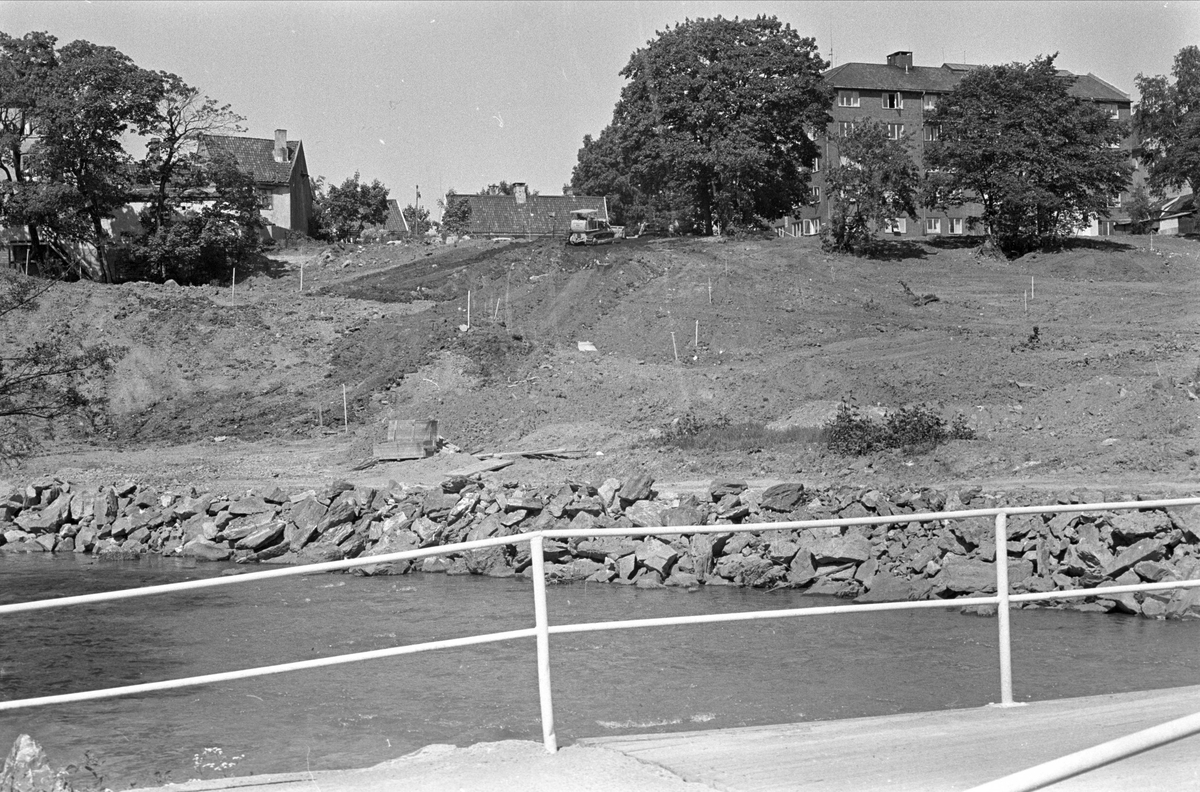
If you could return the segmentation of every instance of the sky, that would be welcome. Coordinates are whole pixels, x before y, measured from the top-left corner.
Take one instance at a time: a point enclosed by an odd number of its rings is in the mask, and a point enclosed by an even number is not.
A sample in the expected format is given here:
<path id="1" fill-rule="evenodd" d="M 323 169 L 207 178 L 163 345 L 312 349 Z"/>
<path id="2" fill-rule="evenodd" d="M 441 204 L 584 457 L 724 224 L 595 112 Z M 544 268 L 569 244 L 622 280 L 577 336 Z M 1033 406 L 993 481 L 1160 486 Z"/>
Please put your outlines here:
<path id="1" fill-rule="evenodd" d="M 145 68 L 172 72 L 245 117 L 248 136 L 271 138 L 277 128 L 303 141 L 310 173 L 336 185 L 356 173 L 383 182 L 402 206 L 413 202 L 419 184 L 420 204 L 432 208 L 447 189 L 475 193 L 490 183 L 522 181 L 544 194 L 558 194 L 570 178 L 584 134 L 598 135 L 608 123 L 624 82 L 618 73 L 656 34 L 690 18 L 775 16 L 815 40 L 823 56 L 836 65 L 852 61 L 882 63 L 889 52 L 911 49 L 916 65 L 937 66 L 944 62 L 1006 63 L 1058 52 L 1058 67 L 1101 77 L 1137 99 L 1135 75 L 1169 74 L 1174 56 L 1183 46 L 1200 43 L 1200 2 L 717 2 L 193 2 L 103 1 L 17 2 L 0 0 L 0 30 L 18 36 L 34 30 L 51 32 L 63 45 L 78 38 L 117 48 Z"/>

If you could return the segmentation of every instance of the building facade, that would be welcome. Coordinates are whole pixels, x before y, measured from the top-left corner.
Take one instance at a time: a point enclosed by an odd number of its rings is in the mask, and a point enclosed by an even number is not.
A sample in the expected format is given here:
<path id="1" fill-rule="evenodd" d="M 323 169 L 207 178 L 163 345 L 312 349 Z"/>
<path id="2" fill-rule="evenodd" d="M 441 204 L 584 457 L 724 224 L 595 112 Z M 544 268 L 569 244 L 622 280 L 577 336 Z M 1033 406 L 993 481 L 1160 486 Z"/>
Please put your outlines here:
<path id="1" fill-rule="evenodd" d="M 907 141 L 919 169 L 923 167 L 925 145 L 937 139 L 938 129 L 926 121 L 936 108 L 939 98 L 953 89 L 967 72 L 978 67 L 971 64 L 944 63 L 939 67 L 915 66 L 911 51 L 898 51 L 887 56 L 884 63 L 846 63 L 828 70 L 823 77 L 835 93 L 829 127 L 815 139 L 821 153 L 812 164 L 809 203 L 776 225 L 778 234 L 792 236 L 816 235 L 829 220 L 832 210 L 824 179 L 829 167 L 839 162 L 838 141 L 858 123 L 871 119 L 883 124 L 892 138 Z M 919 208 L 919 216 L 895 218 L 887 232 L 900 237 L 970 234 L 968 218 L 982 214 L 979 204 L 968 204 L 942 211 Z M 1092 74 L 1076 75 L 1060 69 L 1059 75 L 1073 80 L 1068 93 L 1101 104 L 1115 120 L 1131 121 L 1131 97 Z M 1083 235 L 1110 235 L 1116 222 L 1127 218 L 1120 207 L 1128 197 L 1128 191 L 1113 197 L 1110 217 L 1095 219 Z M 1132 150 L 1133 138 L 1125 138 L 1121 146 Z"/>
<path id="2" fill-rule="evenodd" d="M 511 195 L 485 195 L 459 194 L 454 198 L 466 201 L 470 208 L 466 235 L 493 238 L 501 237 L 522 238 L 566 237 L 570 230 L 571 212 L 577 210 L 595 210 L 597 219 L 609 220 L 606 198 L 601 196 L 545 195 L 530 193 L 525 183 L 514 182 Z"/>
<path id="3" fill-rule="evenodd" d="M 279 241 L 291 233 L 308 234 L 313 211 L 313 192 L 302 141 L 288 140 L 286 129 L 277 129 L 273 139 L 209 135 L 201 136 L 198 141 L 200 157 L 207 158 L 223 155 L 232 157 L 240 170 L 253 178 L 263 217 L 267 224 L 267 231 L 271 237 Z"/>

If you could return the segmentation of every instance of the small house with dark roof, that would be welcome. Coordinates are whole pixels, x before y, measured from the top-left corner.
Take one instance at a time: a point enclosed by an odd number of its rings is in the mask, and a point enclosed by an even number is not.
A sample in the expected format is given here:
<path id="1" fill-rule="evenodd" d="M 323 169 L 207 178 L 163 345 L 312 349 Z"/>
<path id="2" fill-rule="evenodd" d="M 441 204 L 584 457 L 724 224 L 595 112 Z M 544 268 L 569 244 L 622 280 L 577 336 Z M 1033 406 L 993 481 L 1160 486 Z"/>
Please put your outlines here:
<path id="1" fill-rule="evenodd" d="M 571 212 L 579 209 L 594 210 L 597 218 L 609 220 L 606 197 L 600 196 L 544 195 L 530 194 L 525 183 L 513 183 L 512 195 L 482 195 L 460 194 L 455 198 L 465 200 L 470 208 L 470 215 L 465 233 L 470 236 L 527 238 L 566 237 L 570 231 Z"/>
<path id="2" fill-rule="evenodd" d="M 260 202 L 262 214 L 268 225 L 268 231 L 273 239 L 283 239 L 290 231 L 307 235 L 313 212 L 313 193 L 302 141 L 288 140 L 286 129 L 276 129 L 274 139 L 216 135 L 199 136 L 198 152 L 203 159 L 229 155 L 236 163 L 239 169 L 253 178 Z"/>

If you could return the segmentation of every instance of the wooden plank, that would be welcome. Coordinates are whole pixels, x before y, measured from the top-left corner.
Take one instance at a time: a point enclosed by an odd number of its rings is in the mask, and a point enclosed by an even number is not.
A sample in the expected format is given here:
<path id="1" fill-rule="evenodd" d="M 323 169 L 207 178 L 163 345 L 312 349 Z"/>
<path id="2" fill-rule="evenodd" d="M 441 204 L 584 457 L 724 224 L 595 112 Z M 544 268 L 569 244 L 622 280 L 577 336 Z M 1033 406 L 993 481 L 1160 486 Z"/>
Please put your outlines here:
<path id="1" fill-rule="evenodd" d="M 586 449 L 570 449 L 563 447 L 537 450 L 488 452 L 478 454 L 478 456 L 496 458 L 519 457 L 554 456 L 580 454 L 586 453 Z"/>
<path id="2" fill-rule="evenodd" d="M 427 454 L 424 446 L 408 443 L 392 442 L 390 443 L 378 443 L 373 446 L 373 456 L 377 459 L 383 461 L 394 461 L 424 458 Z"/>
<path id="3" fill-rule="evenodd" d="M 515 463 L 511 460 L 499 459 L 494 460 L 484 460 L 473 464 L 467 465 L 462 468 L 450 471 L 446 475 L 449 477 L 466 477 L 480 473 L 501 469 Z"/>

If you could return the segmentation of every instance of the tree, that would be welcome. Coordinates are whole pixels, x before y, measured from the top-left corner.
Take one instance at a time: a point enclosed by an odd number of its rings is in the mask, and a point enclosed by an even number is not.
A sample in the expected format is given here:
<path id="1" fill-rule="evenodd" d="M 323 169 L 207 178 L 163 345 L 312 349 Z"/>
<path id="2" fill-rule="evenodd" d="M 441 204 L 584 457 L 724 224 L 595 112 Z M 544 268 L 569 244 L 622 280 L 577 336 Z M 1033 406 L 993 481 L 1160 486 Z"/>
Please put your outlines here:
<path id="1" fill-rule="evenodd" d="M 820 58 L 815 43 L 773 17 L 760 16 L 752 20 L 702 19 L 678 24 L 635 52 L 620 74 L 627 79 L 610 123 L 596 140 L 585 138 L 571 182 L 579 194 L 620 194 L 626 211 L 666 210 L 689 214 L 702 231 L 760 224 L 761 218 L 783 215 L 804 198 L 808 184 L 807 164 L 817 155 L 814 130 L 825 128 L 833 95 L 820 74 L 829 64 Z"/>
<path id="2" fill-rule="evenodd" d="M 461 235 L 468 231 L 471 213 L 471 206 L 464 196 L 459 196 L 452 187 L 447 192 L 444 199 L 439 199 L 439 206 L 441 210 L 441 227 L 446 234 Z"/>
<path id="3" fill-rule="evenodd" d="M 58 203 L 64 196 L 47 192 L 42 185 L 31 184 L 25 160 L 25 150 L 35 139 L 34 127 L 37 109 L 37 87 L 48 79 L 48 72 L 58 64 L 55 50 L 56 38 L 44 32 L 32 32 L 19 39 L 0 32 L 0 117 L 0 168 L 8 181 L 2 187 L 4 194 L 0 201 L 0 212 L 6 225 L 27 226 L 32 252 L 40 257 L 40 227 L 56 217 Z"/>
<path id="4" fill-rule="evenodd" d="M 1194 195 L 1200 190 L 1200 47 L 1191 45 L 1180 50 L 1175 57 L 1172 72 L 1174 84 L 1162 75 L 1147 78 L 1139 73 L 1135 81 L 1141 96 L 1135 112 L 1135 129 L 1139 144 L 1134 154 L 1148 167 L 1150 187 L 1160 197 L 1169 189 L 1187 186 Z"/>
<path id="5" fill-rule="evenodd" d="M 71 415 L 93 419 L 92 411 L 101 403 L 95 384 L 99 375 L 111 370 L 121 350 L 106 344 L 84 346 L 74 343 L 64 327 L 58 326 L 43 334 L 38 340 L 22 345 L 16 341 L 18 334 L 13 331 L 13 314 L 35 310 L 39 299 L 56 285 L 55 281 L 30 279 L 7 270 L 0 270 L 0 321 L 7 327 L 0 339 L 0 462 L 12 463 L 35 448 L 44 431 L 52 429 L 54 420 Z"/>
<path id="6" fill-rule="evenodd" d="M 1138 185 L 1121 208 L 1129 215 L 1131 223 L 1131 233 L 1138 235 L 1150 233 L 1152 221 L 1160 215 L 1162 206 L 1151 198 L 1144 185 Z"/>
<path id="7" fill-rule="evenodd" d="M 240 170 L 233 158 L 217 157 L 204 164 L 197 177 L 207 186 L 203 202 L 188 209 L 129 243 L 126 264 L 128 276 L 155 279 L 172 278 L 184 284 L 199 284 L 230 279 L 235 269 L 262 247 L 261 230 L 265 227 L 253 178 Z"/>
<path id="8" fill-rule="evenodd" d="M 830 169 L 825 183 L 832 211 L 829 225 L 823 230 L 823 243 L 827 248 L 840 252 L 850 252 L 870 245 L 875 238 L 875 230 L 886 225 L 892 218 L 915 216 L 918 175 L 911 153 L 903 141 L 890 139 L 886 127 L 877 120 L 858 122 L 852 131 L 837 142 L 841 163 Z"/>
<path id="9" fill-rule="evenodd" d="M 69 234 L 86 225 L 86 240 L 95 245 L 102 281 L 114 280 L 106 253 L 107 235 L 102 222 L 127 202 L 133 169 L 132 157 L 122 147 L 122 137 L 127 133 L 145 134 L 151 129 L 162 92 L 162 82 L 158 74 L 137 67 L 129 58 L 112 47 L 100 46 L 84 41 L 76 41 L 58 49 L 56 66 L 46 69 L 33 93 L 36 106 L 34 127 L 37 137 L 28 156 L 31 174 L 40 183 L 66 185 L 74 191 L 74 200 L 64 201 L 62 215 L 74 214 L 83 222 L 62 224 Z"/>
<path id="10" fill-rule="evenodd" d="M 376 179 L 369 184 L 361 182 L 359 173 L 355 172 L 354 176 L 345 180 L 340 186 L 331 186 L 323 196 L 317 192 L 317 210 L 328 233 L 338 240 L 357 238 L 368 224 L 377 225 L 385 222 L 388 212 L 388 189 Z"/>
<path id="11" fill-rule="evenodd" d="M 407 222 L 411 234 L 419 236 L 423 235 L 433 226 L 429 219 L 429 212 L 427 208 L 422 207 L 418 209 L 409 203 L 402 211 L 404 217 Z"/>
<path id="12" fill-rule="evenodd" d="M 938 208 L 977 202 L 983 206 L 982 222 L 986 225 L 991 242 L 1007 255 L 1020 255 L 1041 246 L 1052 245 L 1106 212 L 1112 198 L 1126 187 L 1131 169 L 1127 152 L 1119 148 L 1123 128 L 1093 103 L 1069 95 L 1070 79 L 1058 76 L 1053 55 L 1036 58 L 1029 63 L 982 67 L 969 71 L 954 89 L 942 97 L 928 123 L 940 127 L 940 139 L 926 146 L 925 166 L 939 171 L 925 203 Z"/>
<path id="13" fill-rule="evenodd" d="M 150 136 L 145 157 L 140 166 L 140 179 L 154 187 L 154 196 L 143 217 L 143 224 L 152 235 L 164 225 L 168 223 L 187 190 L 204 184 L 196 144 L 201 135 L 244 132 L 244 117 L 233 113 L 229 105 L 221 105 L 175 75 L 159 71 L 162 88 L 155 115 L 147 132 Z"/>

